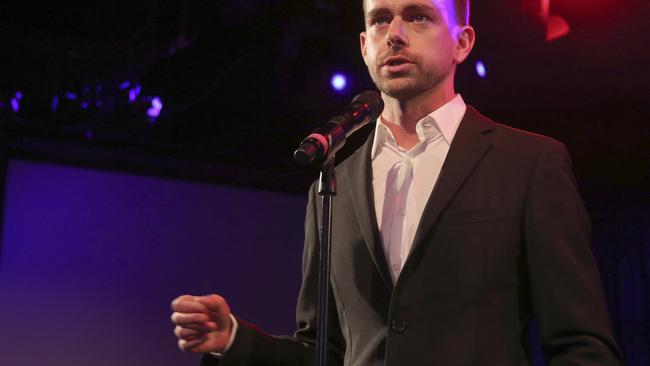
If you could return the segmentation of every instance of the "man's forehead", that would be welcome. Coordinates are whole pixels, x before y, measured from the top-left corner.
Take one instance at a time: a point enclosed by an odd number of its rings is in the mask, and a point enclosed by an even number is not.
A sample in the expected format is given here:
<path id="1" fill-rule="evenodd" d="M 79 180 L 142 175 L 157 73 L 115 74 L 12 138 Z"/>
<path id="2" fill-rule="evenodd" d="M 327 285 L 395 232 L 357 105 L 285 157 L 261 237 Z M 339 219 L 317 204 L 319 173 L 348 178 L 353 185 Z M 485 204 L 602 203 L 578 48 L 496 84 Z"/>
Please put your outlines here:
<path id="1" fill-rule="evenodd" d="M 385 8 L 390 9 L 397 8 L 397 9 L 415 6 L 424 7 L 429 7 L 434 8 L 441 11 L 445 10 L 447 6 L 453 6 L 452 4 L 453 0 L 364 0 L 364 11 L 367 13 L 375 9 L 380 9 Z"/>
<path id="2" fill-rule="evenodd" d="M 456 19 L 454 4 L 454 0 L 364 0 L 364 15 L 367 16 L 371 13 L 383 10 L 394 11 L 399 11 L 403 9 L 416 7 L 431 8 L 437 11 L 443 15 L 449 23 L 457 23 L 454 21 L 450 21 Z"/>
<path id="3" fill-rule="evenodd" d="M 454 4 L 454 0 L 364 0 L 364 16 L 367 20 L 371 14 L 382 13 L 383 11 L 394 12 L 399 12 L 405 9 L 418 8 L 430 8 L 439 13 L 445 20 L 449 27 L 452 27 L 459 24 Z"/>

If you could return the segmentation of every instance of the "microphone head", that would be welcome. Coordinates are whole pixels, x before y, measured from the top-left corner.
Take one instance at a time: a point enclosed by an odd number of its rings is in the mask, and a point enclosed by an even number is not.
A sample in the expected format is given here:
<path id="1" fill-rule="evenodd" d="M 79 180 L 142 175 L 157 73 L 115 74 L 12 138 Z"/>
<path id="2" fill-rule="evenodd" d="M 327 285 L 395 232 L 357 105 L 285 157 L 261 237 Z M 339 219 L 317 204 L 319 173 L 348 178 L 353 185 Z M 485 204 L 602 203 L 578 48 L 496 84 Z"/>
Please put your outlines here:
<path id="1" fill-rule="evenodd" d="M 382 98 L 380 94 L 376 91 L 368 90 L 370 91 L 365 91 L 356 96 L 352 101 L 352 105 L 356 105 L 359 103 L 365 104 L 369 114 L 369 120 L 373 121 L 379 118 L 384 108 L 384 103 Z"/>

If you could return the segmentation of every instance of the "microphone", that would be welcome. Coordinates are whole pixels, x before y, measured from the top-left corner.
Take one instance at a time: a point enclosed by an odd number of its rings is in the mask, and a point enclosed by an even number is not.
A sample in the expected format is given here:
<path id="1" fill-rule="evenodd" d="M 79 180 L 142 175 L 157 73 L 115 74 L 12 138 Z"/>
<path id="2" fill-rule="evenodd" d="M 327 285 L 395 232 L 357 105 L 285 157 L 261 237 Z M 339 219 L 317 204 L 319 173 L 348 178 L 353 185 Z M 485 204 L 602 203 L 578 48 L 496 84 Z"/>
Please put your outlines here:
<path id="1" fill-rule="evenodd" d="M 300 165 L 307 166 L 319 158 L 330 156 L 340 149 L 345 143 L 347 137 L 366 124 L 379 118 L 384 108 L 384 104 L 379 93 L 375 91 L 365 91 L 354 98 L 342 115 L 334 117 L 324 125 L 314 131 L 302 141 L 299 147 L 294 153 L 294 160 Z"/>

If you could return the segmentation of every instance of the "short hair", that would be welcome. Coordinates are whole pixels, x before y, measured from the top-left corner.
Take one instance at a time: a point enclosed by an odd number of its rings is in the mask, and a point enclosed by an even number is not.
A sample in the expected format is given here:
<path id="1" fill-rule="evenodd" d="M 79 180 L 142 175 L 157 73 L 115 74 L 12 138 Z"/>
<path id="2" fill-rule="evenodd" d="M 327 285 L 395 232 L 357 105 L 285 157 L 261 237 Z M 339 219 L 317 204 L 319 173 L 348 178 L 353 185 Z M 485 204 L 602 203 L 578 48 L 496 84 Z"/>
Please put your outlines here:
<path id="1" fill-rule="evenodd" d="M 456 19 L 459 25 L 465 26 L 470 24 L 470 0 L 453 0 Z"/>
<path id="2" fill-rule="evenodd" d="M 469 25 L 470 21 L 470 0 L 444 0 L 445 2 L 452 1 L 454 6 L 453 13 L 459 25 Z M 364 12 L 366 8 L 366 4 L 367 0 L 363 0 L 363 6 Z"/>

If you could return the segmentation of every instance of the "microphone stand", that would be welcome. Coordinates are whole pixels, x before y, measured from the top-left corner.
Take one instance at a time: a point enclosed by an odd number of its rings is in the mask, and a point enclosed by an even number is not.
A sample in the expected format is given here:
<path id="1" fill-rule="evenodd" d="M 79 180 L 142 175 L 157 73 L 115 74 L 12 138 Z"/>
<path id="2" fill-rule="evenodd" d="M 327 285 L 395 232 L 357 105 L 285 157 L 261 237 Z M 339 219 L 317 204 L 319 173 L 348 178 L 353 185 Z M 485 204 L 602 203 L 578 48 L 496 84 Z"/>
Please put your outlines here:
<path id="1" fill-rule="evenodd" d="M 331 248 L 332 202 L 336 192 L 336 175 L 334 161 L 334 152 L 327 159 L 321 169 L 319 187 L 319 194 L 322 198 L 322 222 L 320 228 L 319 263 L 319 285 L 318 308 L 317 345 L 317 366 L 327 366 L 328 328 L 329 284 L 331 268 L 330 264 Z"/>
<path id="2" fill-rule="evenodd" d="M 348 135 L 372 120 L 376 120 L 381 114 L 384 104 L 380 94 L 375 91 L 366 91 L 356 96 L 344 115 L 333 118 L 322 128 L 317 129 L 305 139 L 294 153 L 294 158 L 299 165 L 309 165 L 317 158 L 325 156 L 325 161 L 321 168 L 319 187 L 319 194 L 322 198 L 322 221 L 320 227 L 319 260 L 319 274 L 317 334 L 316 366 L 327 366 L 329 288 L 330 272 L 332 209 L 333 198 L 336 194 L 335 153 L 343 146 Z"/>

